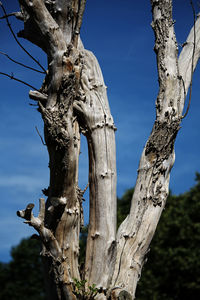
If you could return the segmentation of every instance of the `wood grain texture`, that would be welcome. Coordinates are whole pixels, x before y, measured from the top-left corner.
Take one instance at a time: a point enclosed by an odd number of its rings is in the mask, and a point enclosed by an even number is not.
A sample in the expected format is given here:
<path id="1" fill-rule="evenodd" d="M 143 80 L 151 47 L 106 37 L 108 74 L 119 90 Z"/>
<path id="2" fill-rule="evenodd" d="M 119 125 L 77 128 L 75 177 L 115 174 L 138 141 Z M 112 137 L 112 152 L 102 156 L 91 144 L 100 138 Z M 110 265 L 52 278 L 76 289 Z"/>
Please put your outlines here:
<path id="1" fill-rule="evenodd" d="M 93 53 L 85 49 L 80 38 L 80 30 L 86 0 L 19 0 L 21 7 L 21 17 L 24 21 L 24 29 L 18 34 L 35 44 L 46 52 L 48 63 L 46 76 L 39 91 L 30 91 L 29 96 L 38 102 L 38 109 L 44 121 L 44 134 L 49 156 L 50 179 L 49 186 L 44 192 L 47 197 L 46 204 L 44 199 L 40 200 L 40 212 L 37 218 L 33 216 L 33 204 L 28 205 L 25 210 L 18 211 L 18 215 L 37 230 L 43 245 L 42 257 L 44 257 L 49 286 L 49 300 L 79 299 L 75 293 L 74 278 L 77 280 L 86 279 L 84 299 L 91 299 L 88 293 L 93 283 L 98 290 L 95 299 L 101 300 L 110 299 L 134 299 L 137 285 L 148 250 L 167 199 L 169 188 L 170 172 L 175 160 L 174 145 L 182 120 L 186 97 L 191 81 L 191 76 L 195 69 L 200 55 L 200 18 L 198 17 L 179 56 L 172 15 L 172 0 L 151 0 L 152 12 L 152 26 L 155 36 L 155 50 L 157 61 L 159 88 L 156 104 L 156 118 L 151 133 L 142 153 L 138 170 L 138 175 L 129 214 L 116 232 L 116 168 L 115 127 L 108 103 L 106 88 L 99 64 Z M 84 274 L 80 276 L 78 263 L 79 249 L 79 237 L 82 220 L 82 198 L 83 194 L 78 185 L 78 165 L 80 149 L 80 134 L 85 135 L 88 143 L 89 165 L 90 214 Z"/>

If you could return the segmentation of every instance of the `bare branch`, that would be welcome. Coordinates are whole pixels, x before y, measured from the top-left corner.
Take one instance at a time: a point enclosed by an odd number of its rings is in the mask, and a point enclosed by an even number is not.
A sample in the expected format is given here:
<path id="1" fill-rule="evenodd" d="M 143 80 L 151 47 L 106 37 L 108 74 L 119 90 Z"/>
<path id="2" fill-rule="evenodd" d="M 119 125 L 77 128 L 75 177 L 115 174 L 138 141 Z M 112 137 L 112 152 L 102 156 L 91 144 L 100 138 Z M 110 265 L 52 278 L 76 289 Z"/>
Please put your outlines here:
<path id="1" fill-rule="evenodd" d="M 84 194 L 88 188 L 89 187 L 89 183 L 88 183 L 82 192 L 83 192 L 83 196 Z"/>
<path id="2" fill-rule="evenodd" d="M 41 238 L 44 245 L 48 245 L 51 255 L 58 261 L 61 257 L 61 250 L 56 239 L 55 238 L 53 234 L 49 229 L 44 226 L 45 210 L 45 201 L 44 197 L 39 199 L 40 205 L 40 209 L 38 217 L 34 216 L 32 211 L 35 205 L 31 203 L 27 205 L 26 209 L 17 211 L 17 216 L 21 217 L 21 218 L 25 219 L 25 223 L 35 228 L 38 233 L 39 233 Z"/>
<path id="3" fill-rule="evenodd" d="M 46 144 L 43 139 L 40 133 L 39 132 L 38 128 L 37 127 L 36 125 L 35 128 L 41 140 L 43 145 L 46 146 Z"/>
<path id="4" fill-rule="evenodd" d="M 38 107 L 38 105 L 37 104 L 29 103 L 30 106 Z"/>
<path id="5" fill-rule="evenodd" d="M 196 15 L 194 6 L 192 0 L 190 0 L 191 7 L 192 7 L 193 14 L 194 26 L 193 24 L 194 32 L 194 36 L 193 49 L 191 65 L 191 80 L 189 89 L 190 89 L 188 105 L 185 113 L 182 117 L 182 119 L 186 117 L 189 111 L 190 106 L 191 102 L 192 90 L 193 77 L 194 71 L 193 72 L 194 68 L 194 60 L 196 45 L 196 25 L 195 27 L 196 19 Z M 184 86 L 184 95 L 185 93 L 185 84 Z"/>
<path id="6" fill-rule="evenodd" d="M 1 51 L 0 50 L 0 54 L 1 54 L 7 57 L 8 59 L 17 64 L 24 67 L 37 72 L 39 73 L 46 74 L 46 72 L 42 71 L 36 69 L 26 65 L 13 59 L 7 54 Z"/>
<path id="7" fill-rule="evenodd" d="M 151 0 L 152 6 L 153 20 L 151 24 L 154 31 L 155 37 L 155 43 L 154 50 L 156 54 L 157 59 L 158 77 L 160 90 L 157 98 L 156 105 L 157 110 L 156 112 L 157 116 L 157 120 L 162 121 L 169 117 L 174 119 L 179 113 L 178 109 L 179 105 L 179 96 L 176 95 L 176 91 L 180 91 L 180 82 L 176 80 L 179 74 L 177 66 L 178 56 L 177 44 L 174 29 L 172 15 L 172 1 L 158 0 Z M 174 99 L 174 110 L 171 109 L 170 99 Z M 169 33 L 167 36 L 165 30 L 168 26 Z M 166 18 L 161 18 L 160 15 L 166 15 Z M 173 85 L 173 89 L 171 88 Z M 169 98 L 169 94 L 171 95 Z"/>
<path id="8" fill-rule="evenodd" d="M 26 82 L 17 78 L 12 75 L 6 74 L 8 73 L 0 72 L 0 74 L 5 76 L 9 77 L 9 78 L 24 84 L 25 85 L 33 89 L 37 90 L 39 90 Z"/>
<path id="9" fill-rule="evenodd" d="M 41 220 L 44 220 L 45 218 L 45 202 L 44 198 L 40 198 L 39 201 L 39 203 L 40 205 L 38 218 Z"/>
<path id="10" fill-rule="evenodd" d="M 0 18 L 0 19 L 4 19 L 9 17 L 14 16 L 18 19 L 20 20 L 24 20 L 23 16 L 21 12 L 12 12 L 14 13 L 10 13 L 5 15 L 1 17 Z"/>
<path id="11" fill-rule="evenodd" d="M 17 211 L 17 215 L 22 218 L 23 218 L 27 221 L 30 221 L 32 217 L 32 209 L 34 208 L 34 204 L 30 203 L 31 204 L 28 204 L 25 210 Z"/>
<path id="12" fill-rule="evenodd" d="M 10 31 L 14 38 L 17 43 L 26 54 L 34 61 L 39 65 L 42 70 L 46 73 L 46 71 L 44 67 L 39 63 L 39 61 L 34 58 L 22 45 L 17 38 L 11 26 L 11 24 L 10 24 L 7 16 L 8 16 L 6 11 L 1 1 L 0 4 L 0 5 L 4 13 L 4 15 L 6 19 L 7 24 L 10 30 Z"/>
<path id="13" fill-rule="evenodd" d="M 38 91 L 34 91 L 30 90 L 29 93 L 30 100 L 31 99 L 36 101 L 45 102 L 47 101 L 47 97 L 49 97 L 45 94 L 44 94 L 37 90 Z"/>
<path id="14" fill-rule="evenodd" d="M 79 34 L 80 34 L 80 30 L 82 23 L 83 16 L 85 8 L 86 2 L 86 0 L 81 0 L 80 3 L 79 7 L 78 16 L 74 32 L 73 33 L 72 41 L 75 47 L 77 47 Z"/>
<path id="15" fill-rule="evenodd" d="M 117 235 L 117 247 L 115 263 L 115 267 L 112 280 L 112 284 L 116 287 L 112 292 L 114 300 L 119 296 L 120 292 L 125 290 L 131 294 L 131 299 L 134 299 L 135 290 L 149 245 L 156 229 L 160 216 L 165 205 L 169 187 L 169 174 L 174 162 L 174 152 L 173 150 L 175 138 L 179 129 L 180 118 L 178 108 L 180 96 L 180 83 L 177 60 L 177 45 L 174 30 L 174 23 L 172 17 L 172 0 L 168 1 L 164 0 L 151 0 L 153 21 L 152 25 L 155 35 L 155 50 L 157 58 L 157 63 L 160 89 L 158 95 L 156 103 L 156 119 L 150 136 L 146 144 L 140 160 L 138 175 L 132 199 L 130 213 L 120 226 Z"/>
<path id="16" fill-rule="evenodd" d="M 182 50 L 179 56 L 178 62 L 179 66 L 179 71 L 181 78 L 184 83 L 181 100 L 181 103 L 180 112 L 183 111 L 185 103 L 187 93 L 191 85 L 192 77 L 199 59 L 200 55 L 200 15 L 196 16 L 195 24 L 192 28 L 189 34 Z M 188 107 L 191 100 L 191 99 L 189 99 Z M 191 98 L 191 96 L 188 97 Z M 190 93 L 191 95 L 191 90 Z"/>
<path id="17" fill-rule="evenodd" d="M 36 0 L 32 1 L 24 0 L 20 0 L 20 3 L 24 6 L 26 10 L 33 18 L 44 40 L 43 41 L 47 50 L 49 56 L 50 55 L 52 59 L 58 51 L 65 51 L 66 49 L 66 43 L 63 34 L 58 25 L 46 7 L 44 1 Z"/>

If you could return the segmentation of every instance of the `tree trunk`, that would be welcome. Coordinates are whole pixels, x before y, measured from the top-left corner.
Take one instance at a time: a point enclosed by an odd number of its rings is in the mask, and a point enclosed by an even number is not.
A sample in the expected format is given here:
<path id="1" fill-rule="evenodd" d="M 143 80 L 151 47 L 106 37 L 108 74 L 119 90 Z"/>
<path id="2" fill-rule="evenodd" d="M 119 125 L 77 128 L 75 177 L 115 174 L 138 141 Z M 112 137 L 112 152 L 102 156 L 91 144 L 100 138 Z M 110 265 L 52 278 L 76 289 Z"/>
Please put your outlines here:
<path id="1" fill-rule="evenodd" d="M 117 259 L 115 265 L 115 269 L 112 281 L 112 294 L 114 299 L 119 295 L 121 291 L 125 290 L 134 298 L 137 285 L 148 250 L 151 241 L 154 234 L 168 195 L 169 187 L 170 172 L 175 160 L 174 147 L 176 136 L 179 130 L 186 96 L 191 79 L 191 75 L 186 79 L 187 71 L 185 67 L 195 68 L 199 57 L 195 52 L 195 61 L 193 57 L 193 48 L 186 52 L 184 48 L 178 61 L 178 48 L 174 31 L 172 15 L 172 1 L 161 0 L 163 1 L 151 0 L 152 7 L 153 19 L 152 25 L 155 35 L 155 51 L 157 58 L 158 76 L 160 88 L 156 102 L 156 119 L 150 136 L 146 144 L 141 157 L 136 184 L 133 195 L 130 213 L 120 227 L 117 236 Z M 188 40 L 194 40 L 194 32 L 191 31 Z M 195 26 L 199 29 L 200 22 L 198 17 Z M 199 40 L 196 46 L 199 47 Z"/>
<path id="2" fill-rule="evenodd" d="M 100 289 L 106 290 L 108 282 L 110 270 L 110 262 L 112 257 L 115 244 L 116 234 L 116 170 L 115 137 L 114 132 L 115 128 L 109 107 L 106 93 L 106 89 L 101 71 L 97 61 L 93 54 L 88 51 L 84 51 L 84 66 L 82 72 L 82 80 L 81 80 L 84 97 L 83 101 L 76 101 L 74 106 L 79 116 L 79 122 L 82 128 L 82 131 L 86 136 L 88 142 L 89 156 L 89 176 L 90 198 L 90 215 L 88 236 L 87 243 L 85 272 L 88 285 L 95 284 Z"/>
<path id="3" fill-rule="evenodd" d="M 134 191 L 130 212 L 116 234 L 116 179 L 115 128 L 108 104 L 106 89 L 101 71 L 95 56 L 89 51 L 85 50 L 79 36 L 85 2 L 84 0 L 51 1 L 33 0 L 19 0 L 24 20 L 24 29 L 19 35 L 37 45 L 46 52 L 48 60 L 48 69 L 40 91 L 30 91 L 30 97 L 38 102 L 38 109 L 44 121 L 44 130 L 45 140 L 49 155 L 50 180 L 49 187 L 43 192 L 48 196 L 47 201 L 40 199 L 40 214 L 35 218 L 32 212 L 34 205 L 30 204 L 23 211 L 18 211 L 18 215 L 37 230 L 43 245 L 43 255 L 48 276 L 49 286 L 49 299 L 123 299 L 134 299 L 137 285 L 145 259 L 168 195 L 170 172 L 175 160 L 174 147 L 175 139 L 179 130 L 186 96 L 191 80 L 191 76 L 196 66 L 200 53 L 200 19 L 198 18 L 179 57 L 172 16 L 172 0 L 151 0 L 153 19 L 152 25 L 155 35 L 155 51 L 157 58 L 159 89 L 156 105 L 156 119 L 150 136 L 146 144 L 141 157 L 136 185 Z M 80 133 L 85 135 L 88 143 L 89 163 L 90 214 L 84 278 L 80 277 L 78 264 L 80 228 L 82 224 L 82 199 L 83 193 L 78 186 L 78 165 L 80 146 Z M 82 279 L 86 280 L 85 287 L 77 291 L 76 282 L 80 283 Z M 91 286 L 95 285 L 96 290 L 91 293 Z"/>

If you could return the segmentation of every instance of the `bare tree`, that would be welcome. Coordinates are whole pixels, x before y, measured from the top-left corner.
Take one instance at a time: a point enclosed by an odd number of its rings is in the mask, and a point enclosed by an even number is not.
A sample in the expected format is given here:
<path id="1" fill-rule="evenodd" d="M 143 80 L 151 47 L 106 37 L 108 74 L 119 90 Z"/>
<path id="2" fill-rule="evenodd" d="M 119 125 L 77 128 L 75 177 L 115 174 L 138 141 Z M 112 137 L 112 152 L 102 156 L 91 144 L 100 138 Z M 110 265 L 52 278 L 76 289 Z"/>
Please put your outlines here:
<path id="1" fill-rule="evenodd" d="M 43 244 L 42 255 L 45 263 L 49 299 L 117 299 L 133 299 L 144 261 L 168 195 L 170 171 L 174 163 L 174 144 L 183 116 L 186 96 L 192 81 L 192 76 L 200 55 L 200 20 L 198 16 L 179 56 L 172 15 L 172 0 L 151 0 L 153 20 L 152 25 L 155 35 L 155 51 L 157 59 L 159 90 L 156 102 L 156 118 L 152 131 L 141 156 L 136 184 L 129 214 L 116 233 L 116 169 L 115 146 L 115 126 L 110 112 L 104 80 L 97 60 L 92 53 L 84 48 L 80 38 L 80 30 L 86 0 L 19 0 L 21 12 L 5 15 L 6 19 L 13 14 L 24 22 L 24 29 L 18 35 L 38 46 L 47 54 L 48 67 L 44 81 L 40 90 L 31 90 L 29 94 L 30 98 L 36 100 L 44 123 L 44 136 L 49 155 L 50 179 L 49 188 L 43 192 L 48 196 L 47 200 L 40 199 L 40 212 L 36 218 L 32 212 L 34 205 L 29 203 L 25 209 L 18 211 L 18 215 L 26 220 L 25 222 L 36 229 Z M 80 146 L 80 134 L 86 135 L 89 152 L 89 168 L 90 214 L 85 266 L 84 273 L 81 278 L 78 262 L 79 250 L 79 235 L 82 224 L 82 197 L 84 192 L 78 187 L 78 165 Z M 84 292 L 78 293 L 75 283 L 85 279 Z"/>

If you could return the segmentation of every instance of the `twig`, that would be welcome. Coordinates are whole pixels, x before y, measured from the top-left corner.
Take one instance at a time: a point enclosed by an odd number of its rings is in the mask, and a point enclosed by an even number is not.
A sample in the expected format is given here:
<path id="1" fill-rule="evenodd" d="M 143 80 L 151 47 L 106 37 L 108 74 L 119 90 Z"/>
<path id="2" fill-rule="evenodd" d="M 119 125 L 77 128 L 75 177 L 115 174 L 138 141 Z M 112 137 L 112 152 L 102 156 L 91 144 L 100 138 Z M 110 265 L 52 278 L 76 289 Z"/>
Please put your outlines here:
<path id="1" fill-rule="evenodd" d="M 39 132 L 38 128 L 37 127 L 36 125 L 35 128 L 41 140 L 43 145 L 46 146 L 46 144 L 43 139 L 40 133 Z"/>
<path id="2" fill-rule="evenodd" d="M 194 58 L 196 47 L 196 26 L 195 28 L 196 16 L 195 9 L 193 3 L 193 2 L 194 1 L 190 0 L 191 7 L 192 7 L 193 14 L 194 26 L 193 24 L 194 29 L 194 33 L 193 52 L 192 56 L 191 71 L 191 80 L 189 88 L 190 88 L 189 99 L 187 108 L 185 113 L 182 117 L 183 120 L 187 115 L 188 114 L 191 102 L 192 91 L 193 75 L 194 62 Z M 185 95 L 185 90 L 184 93 Z"/>
<path id="3" fill-rule="evenodd" d="M 89 186 L 89 182 L 88 182 L 84 190 L 83 191 L 83 195 L 85 193 Z"/>
<path id="4" fill-rule="evenodd" d="M 7 24 L 14 38 L 17 43 L 21 48 L 30 58 L 36 62 L 45 73 L 46 75 L 46 70 L 44 68 L 39 62 L 39 61 L 34 58 L 22 45 L 17 38 L 12 28 L 10 23 L 9 22 L 7 15 L 7 13 L 1 1 L 0 0 L 0 5 L 4 13 L 4 15 L 6 19 Z"/>
<path id="5" fill-rule="evenodd" d="M 29 103 L 30 106 L 38 107 L 38 105 L 36 104 Z"/>
<path id="6" fill-rule="evenodd" d="M 12 12 L 14 13 L 10 13 L 1 17 L 0 18 L 1 19 L 3 19 L 9 17 L 14 16 L 18 19 L 20 20 L 24 20 L 23 16 L 21 12 Z"/>
<path id="7" fill-rule="evenodd" d="M 5 76 L 9 77 L 9 78 L 24 84 L 25 85 L 35 90 L 39 91 L 39 90 L 26 82 L 17 78 L 12 75 L 14 74 L 10 75 L 9 74 L 2 72 L 0 72 L 0 74 Z"/>
<path id="8" fill-rule="evenodd" d="M 1 51 L 0 50 L 0 54 L 4 55 L 5 56 L 10 60 L 15 63 L 31 70 L 44 74 L 47 74 L 45 72 L 38 70 L 34 68 L 28 66 L 24 64 L 13 59 L 7 54 Z"/>
<path id="9" fill-rule="evenodd" d="M 186 92 L 185 83 L 182 76 L 181 77 L 182 82 L 183 86 L 184 94 L 184 99 L 186 99 L 186 95 L 187 97 Z"/>

